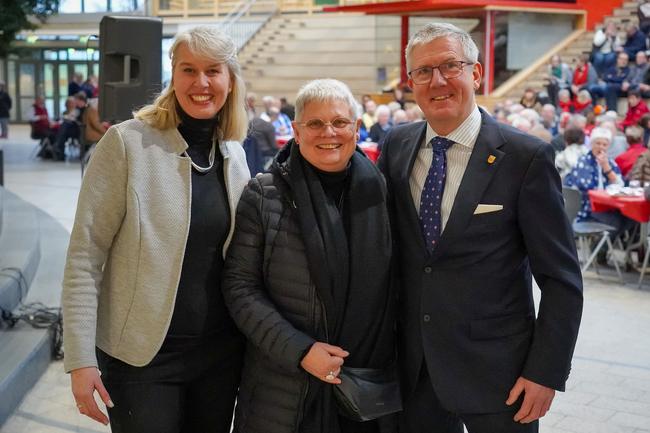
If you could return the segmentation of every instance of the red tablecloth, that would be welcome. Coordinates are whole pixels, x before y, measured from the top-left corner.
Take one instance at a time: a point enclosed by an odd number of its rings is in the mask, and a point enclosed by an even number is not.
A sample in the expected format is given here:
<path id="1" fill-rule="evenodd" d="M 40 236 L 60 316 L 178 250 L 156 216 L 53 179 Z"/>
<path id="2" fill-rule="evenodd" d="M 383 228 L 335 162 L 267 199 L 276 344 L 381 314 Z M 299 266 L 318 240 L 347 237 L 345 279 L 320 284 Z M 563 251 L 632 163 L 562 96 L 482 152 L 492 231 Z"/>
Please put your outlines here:
<path id="1" fill-rule="evenodd" d="M 643 223 L 650 221 L 650 203 L 642 196 L 638 197 L 628 196 L 612 196 L 603 190 L 588 190 L 593 212 L 602 212 L 614 210 L 618 210 L 625 216 L 636 221 Z"/>
<path id="2" fill-rule="evenodd" d="M 285 146 L 288 141 L 293 137 L 291 136 L 276 136 L 276 142 L 278 149 L 280 149 Z"/>
<path id="3" fill-rule="evenodd" d="M 371 161 L 376 162 L 379 156 L 380 152 L 377 147 L 376 143 L 362 143 L 359 145 L 363 151 L 368 157 Z"/>

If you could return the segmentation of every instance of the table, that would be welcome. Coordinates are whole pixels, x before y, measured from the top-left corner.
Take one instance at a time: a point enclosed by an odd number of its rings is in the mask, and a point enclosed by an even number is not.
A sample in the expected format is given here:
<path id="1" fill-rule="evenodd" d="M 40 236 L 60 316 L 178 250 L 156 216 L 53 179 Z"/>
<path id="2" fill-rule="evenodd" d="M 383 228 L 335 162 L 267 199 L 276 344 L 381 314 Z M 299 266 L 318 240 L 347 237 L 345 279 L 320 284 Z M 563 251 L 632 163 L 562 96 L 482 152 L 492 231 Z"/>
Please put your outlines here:
<path id="1" fill-rule="evenodd" d="M 590 190 L 588 192 L 592 207 L 593 212 L 604 212 L 614 210 L 618 210 L 625 216 L 640 223 L 648 223 L 650 220 L 650 202 L 646 200 L 644 196 L 611 196 L 604 190 Z"/>
<path id="2" fill-rule="evenodd" d="M 644 196 L 614 196 L 610 195 L 604 190 L 590 190 L 588 192 L 593 212 L 604 212 L 614 210 L 620 211 L 622 215 L 640 223 L 640 230 L 639 243 L 633 245 L 629 245 L 626 249 L 629 254 L 630 250 L 643 246 L 646 252 L 644 257 L 638 285 L 640 289 L 650 255 L 650 242 L 648 239 L 648 223 L 650 220 L 650 202 L 646 200 Z"/>
<path id="3" fill-rule="evenodd" d="M 278 149 L 280 149 L 284 147 L 288 141 L 290 141 L 293 137 L 289 135 L 285 135 L 281 136 L 276 136 L 276 142 Z"/>
<path id="4" fill-rule="evenodd" d="M 377 143 L 367 142 L 362 142 L 364 143 L 359 143 L 359 146 L 372 162 L 376 163 L 379 156 L 380 152 L 377 147 Z"/>

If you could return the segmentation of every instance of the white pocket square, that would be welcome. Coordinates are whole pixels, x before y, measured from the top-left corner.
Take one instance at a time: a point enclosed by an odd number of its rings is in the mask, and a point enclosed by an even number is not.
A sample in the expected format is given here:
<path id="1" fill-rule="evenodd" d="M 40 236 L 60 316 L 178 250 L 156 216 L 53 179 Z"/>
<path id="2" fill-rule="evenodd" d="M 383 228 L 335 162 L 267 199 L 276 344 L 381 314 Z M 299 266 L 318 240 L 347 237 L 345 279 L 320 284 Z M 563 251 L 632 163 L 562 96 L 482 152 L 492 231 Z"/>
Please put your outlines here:
<path id="1" fill-rule="evenodd" d="M 503 210 L 503 205 L 489 204 L 478 204 L 474 212 L 474 215 L 486 213 L 495 212 Z"/>

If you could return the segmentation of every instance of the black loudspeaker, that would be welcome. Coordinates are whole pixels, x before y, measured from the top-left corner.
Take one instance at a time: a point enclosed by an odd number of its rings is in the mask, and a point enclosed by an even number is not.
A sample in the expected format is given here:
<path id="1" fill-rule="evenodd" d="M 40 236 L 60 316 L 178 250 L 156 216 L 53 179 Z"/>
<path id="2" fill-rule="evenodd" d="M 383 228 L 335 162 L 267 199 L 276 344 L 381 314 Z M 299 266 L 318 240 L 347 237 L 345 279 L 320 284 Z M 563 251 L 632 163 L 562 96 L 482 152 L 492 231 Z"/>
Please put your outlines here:
<path id="1" fill-rule="evenodd" d="M 101 119 L 113 122 L 130 119 L 134 110 L 150 102 L 161 90 L 162 64 L 161 62 L 162 20 L 157 18 L 121 16 L 105 16 L 100 23 L 100 37 L 99 110 Z"/>

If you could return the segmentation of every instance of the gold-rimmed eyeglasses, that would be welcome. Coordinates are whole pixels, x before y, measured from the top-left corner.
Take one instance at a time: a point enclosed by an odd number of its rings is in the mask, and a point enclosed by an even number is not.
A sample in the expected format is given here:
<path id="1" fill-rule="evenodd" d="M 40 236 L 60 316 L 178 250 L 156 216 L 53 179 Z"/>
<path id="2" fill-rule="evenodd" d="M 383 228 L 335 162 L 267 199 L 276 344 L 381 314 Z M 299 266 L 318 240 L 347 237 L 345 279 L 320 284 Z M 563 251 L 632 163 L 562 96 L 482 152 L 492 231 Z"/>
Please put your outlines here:
<path id="1" fill-rule="evenodd" d="M 326 122 L 320 119 L 316 118 L 315 119 L 311 119 L 305 122 L 296 122 L 299 126 L 304 126 L 313 131 L 318 131 L 323 130 L 326 126 L 330 126 L 336 130 L 342 130 L 347 128 L 355 122 L 346 118 L 336 118 L 330 122 Z"/>
<path id="2" fill-rule="evenodd" d="M 462 74 L 464 66 L 474 64 L 473 62 L 457 61 L 449 61 L 436 66 L 424 66 L 413 70 L 407 73 L 415 84 L 427 84 L 432 80 L 434 70 L 438 69 L 443 78 L 448 79 L 456 78 Z"/>

